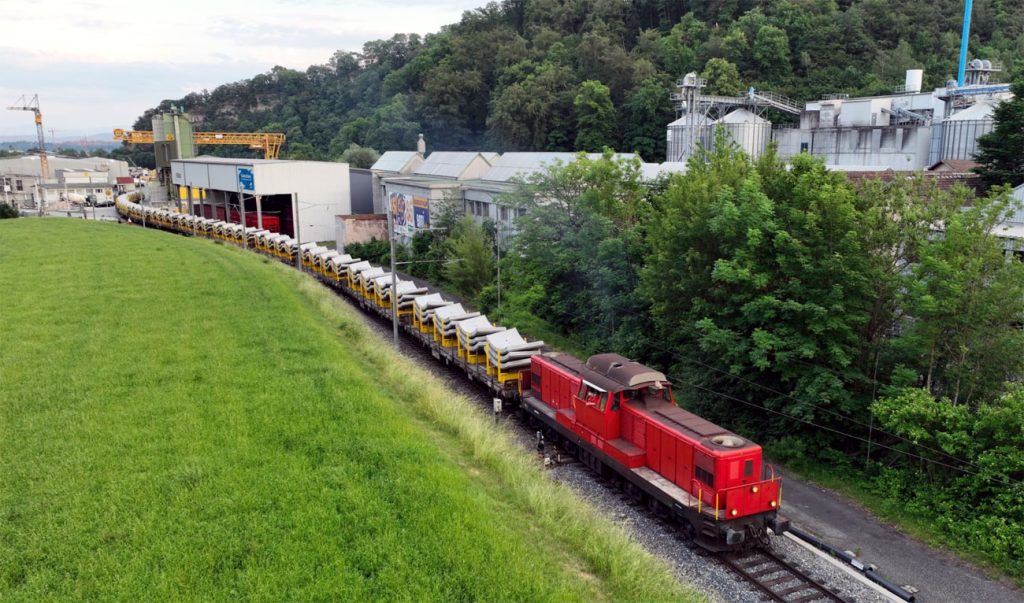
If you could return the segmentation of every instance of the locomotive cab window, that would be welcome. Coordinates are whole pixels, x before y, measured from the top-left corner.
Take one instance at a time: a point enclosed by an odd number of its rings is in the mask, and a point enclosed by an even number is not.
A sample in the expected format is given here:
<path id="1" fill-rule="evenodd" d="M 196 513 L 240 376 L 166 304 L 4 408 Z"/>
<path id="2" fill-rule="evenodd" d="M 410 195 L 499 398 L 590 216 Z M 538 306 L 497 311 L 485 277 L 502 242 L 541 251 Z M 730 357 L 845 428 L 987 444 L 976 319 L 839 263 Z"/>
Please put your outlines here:
<path id="1" fill-rule="evenodd" d="M 754 463 L 752 459 L 749 459 L 744 462 L 744 471 L 743 473 L 744 477 L 753 477 L 753 469 Z"/>
<path id="2" fill-rule="evenodd" d="M 598 407 L 600 411 L 604 411 L 607 404 L 607 393 L 590 385 L 583 381 L 578 394 L 578 398 L 583 401 L 588 405 L 594 406 Z"/>
<path id="3" fill-rule="evenodd" d="M 702 468 L 698 467 L 695 470 L 695 474 L 696 478 L 710 487 L 714 487 L 714 474 Z"/>

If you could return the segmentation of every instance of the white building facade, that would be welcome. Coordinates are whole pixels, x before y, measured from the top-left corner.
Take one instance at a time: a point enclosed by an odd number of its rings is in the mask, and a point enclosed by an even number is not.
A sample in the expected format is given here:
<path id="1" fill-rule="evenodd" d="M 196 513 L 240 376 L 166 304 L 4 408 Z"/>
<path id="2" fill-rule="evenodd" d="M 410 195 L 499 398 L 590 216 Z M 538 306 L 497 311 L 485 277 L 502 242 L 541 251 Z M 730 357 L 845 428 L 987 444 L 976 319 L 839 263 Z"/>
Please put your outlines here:
<path id="1" fill-rule="evenodd" d="M 183 206 L 191 213 L 278 231 L 305 242 L 335 240 L 335 215 L 352 213 L 348 164 L 331 162 L 200 157 L 171 161 L 172 183 L 178 187 Z"/>

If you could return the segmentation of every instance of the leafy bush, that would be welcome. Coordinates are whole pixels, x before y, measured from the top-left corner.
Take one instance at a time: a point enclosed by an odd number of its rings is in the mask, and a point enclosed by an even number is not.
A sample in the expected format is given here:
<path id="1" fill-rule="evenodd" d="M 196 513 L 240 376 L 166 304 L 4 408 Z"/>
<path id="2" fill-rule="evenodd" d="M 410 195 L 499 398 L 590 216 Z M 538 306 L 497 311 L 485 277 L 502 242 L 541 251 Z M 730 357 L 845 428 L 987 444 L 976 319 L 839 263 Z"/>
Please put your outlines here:
<path id="1" fill-rule="evenodd" d="M 21 217 L 18 209 L 11 205 L 4 203 L 0 203 L 0 219 L 11 219 Z"/>

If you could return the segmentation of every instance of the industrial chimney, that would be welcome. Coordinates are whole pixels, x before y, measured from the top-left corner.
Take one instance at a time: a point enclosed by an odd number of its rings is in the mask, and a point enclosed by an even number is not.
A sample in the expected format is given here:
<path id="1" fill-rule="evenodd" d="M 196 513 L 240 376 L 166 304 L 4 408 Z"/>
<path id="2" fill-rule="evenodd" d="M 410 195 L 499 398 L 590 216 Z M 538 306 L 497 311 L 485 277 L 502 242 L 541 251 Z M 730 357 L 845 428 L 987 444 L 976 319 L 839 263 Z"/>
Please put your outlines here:
<path id="1" fill-rule="evenodd" d="M 418 137 L 417 146 L 417 153 L 423 156 L 426 152 L 426 144 L 424 136 L 421 132 Z"/>

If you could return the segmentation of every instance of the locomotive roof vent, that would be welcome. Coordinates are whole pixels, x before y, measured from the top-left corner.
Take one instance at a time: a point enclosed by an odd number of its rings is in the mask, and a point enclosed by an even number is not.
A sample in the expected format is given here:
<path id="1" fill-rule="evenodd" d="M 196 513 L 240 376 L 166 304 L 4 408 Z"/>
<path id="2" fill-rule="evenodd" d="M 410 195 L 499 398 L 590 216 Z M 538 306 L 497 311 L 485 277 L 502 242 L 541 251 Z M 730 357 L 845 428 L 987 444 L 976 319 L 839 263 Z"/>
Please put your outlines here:
<path id="1" fill-rule="evenodd" d="M 728 448 L 733 448 L 740 447 L 744 442 L 742 438 L 732 435 L 717 435 L 712 438 L 712 442 L 718 445 Z"/>

